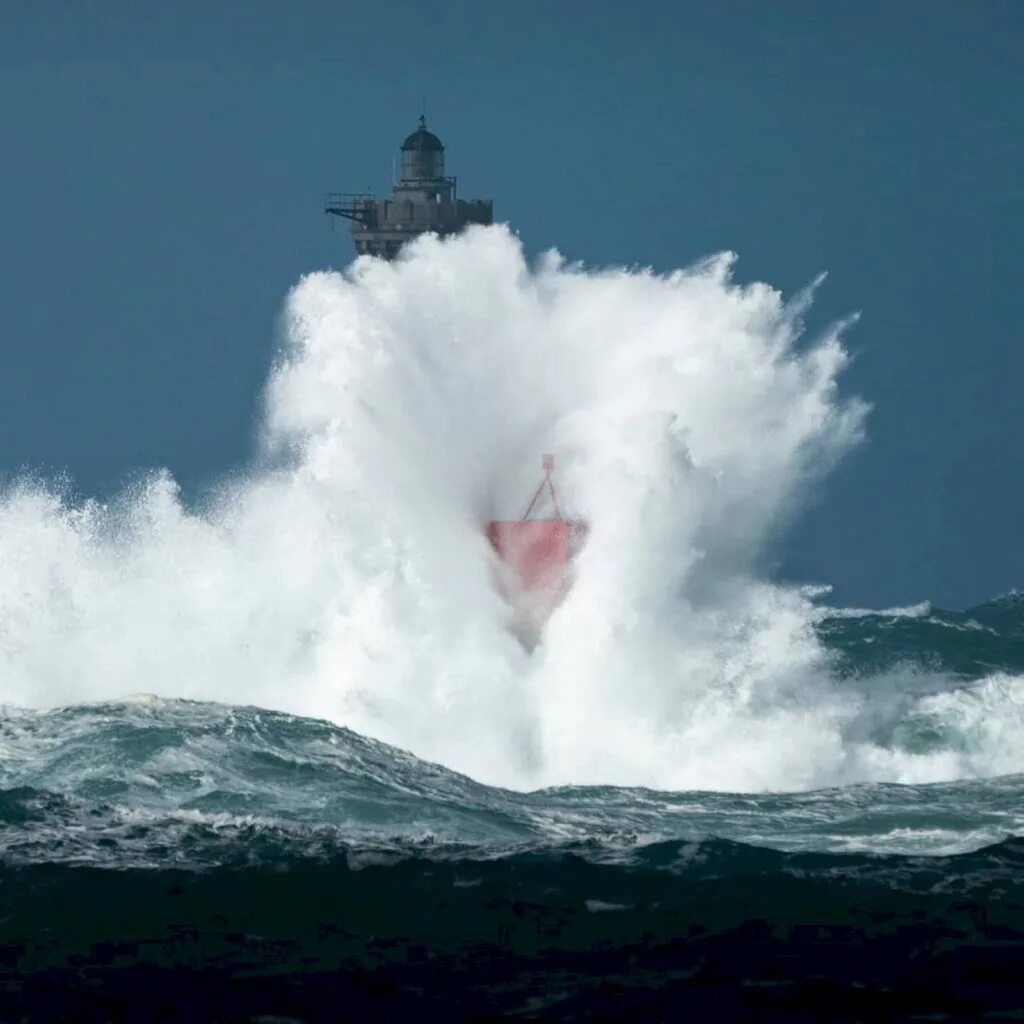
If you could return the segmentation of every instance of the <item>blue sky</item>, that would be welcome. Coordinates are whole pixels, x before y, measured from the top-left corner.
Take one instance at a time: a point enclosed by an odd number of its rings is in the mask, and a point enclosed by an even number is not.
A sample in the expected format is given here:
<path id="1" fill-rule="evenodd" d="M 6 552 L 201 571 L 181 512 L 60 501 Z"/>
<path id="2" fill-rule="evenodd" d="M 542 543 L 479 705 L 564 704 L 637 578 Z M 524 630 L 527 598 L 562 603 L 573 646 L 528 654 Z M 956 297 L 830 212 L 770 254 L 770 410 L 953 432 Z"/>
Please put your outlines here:
<path id="1" fill-rule="evenodd" d="M 0 167 L 0 353 L 0 471 L 68 472 L 80 494 L 109 494 L 140 470 L 164 464 L 193 492 L 250 459 L 261 388 L 278 341 L 277 320 L 285 293 L 303 272 L 348 261 L 351 244 L 320 213 L 323 191 L 387 187 L 394 148 L 415 123 L 423 99 L 465 195 L 490 196 L 532 253 L 553 245 L 588 264 L 635 263 L 668 269 L 722 248 L 737 251 L 739 280 L 763 279 L 790 293 L 827 270 L 811 326 L 860 310 L 863 318 L 847 338 L 856 358 L 842 386 L 873 403 L 868 442 L 835 474 L 777 556 L 781 577 L 834 583 L 839 600 L 873 605 L 930 599 L 960 607 L 1024 584 L 1024 430 L 1021 259 L 1024 213 L 1024 6 L 1016 2 L 780 3 L 539 2 L 213 3 L 41 2 L 0 5 L 0 111 L 7 135 Z"/>

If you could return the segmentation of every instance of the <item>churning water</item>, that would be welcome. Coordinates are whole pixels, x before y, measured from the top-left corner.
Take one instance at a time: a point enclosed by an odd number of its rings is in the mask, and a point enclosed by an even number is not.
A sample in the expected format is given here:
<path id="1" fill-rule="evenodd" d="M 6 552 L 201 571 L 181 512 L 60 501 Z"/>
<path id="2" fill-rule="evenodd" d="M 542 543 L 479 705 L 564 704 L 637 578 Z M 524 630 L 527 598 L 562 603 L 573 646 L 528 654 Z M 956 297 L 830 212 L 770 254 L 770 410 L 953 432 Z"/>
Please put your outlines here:
<path id="1" fill-rule="evenodd" d="M 287 299 L 284 351 L 267 385 L 260 459 L 199 507 L 183 504 L 171 475 L 159 471 L 109 504 L 76 501 L 47 481 L 22 480 L 0 494 L 0 1017 L 19 1020 L 126 1019 L 237 1020 L 495 1019 L 506 1012 L 530 1019 L 690 1019 L 909 1019 L 953 1005 L 964 1020 L 989 1007 L 1019 1010 L 1019 951 L 1024 929 L 1024 599 L 1012 594 L 959 614 L 922 606 L 884 611 L 827 608 L 827 591 L 780 584 L 767 573 L 773 545 L 839 457 L 860 440 L 867 407 L 839 393 L 843 324 L 807 339 L 800 324 L 814 289 L 787 302 L 770 286 L 734 284 L 728 254 L 665 276 L 633 269 L 586 270 L 549 255 L 531 267 L 508 230 L 495 226 L 446 241 L 421 237 L 397 263 L 357 260 L 346 272 L 308 275 Z M 497 592 L 485 524 L 520 512 L 545 452 L 556 452 L 562 503 L 591 525 L 571 589 L 531 651 L 513 637 L 513 614 Z"/>
<path id="2" fill-rule="evenodd" d="M 770 286 L 734 284 L 729 254 L 665 276 L 634 269 L 585 270 L 550 254 L 531 267 L 509 231 L 495 226 L 446 241 L 423 237 L 395 264 L 361 259 L 344 272 L 308 275 L 287 299 L 285 349 L 267 384 L 262 457 L 244 478 L 226 482 L 202 509 L 183 506 L 172 477 L 160 471 L 110 504 L 72 502 L 44 483 L 25 481 L 7 489 L 0 505 L 0 697 L 6 705 L 2 775 L 7 785 L 78 801 L 103 801 L 113 816 L 213 813 L 356 827 L 403 831 L 398 822 L 455 840 L 508 839 L 629 828 L 644 836 L 718 834 L 791 848 L 972 849 L 1020 828 L 1003 804 L 1024 764 L 1021 606 L 1011 597 L 971 615 L 943 615 L 925 606 L 882 613 L 828 610 L 808 591 L 770 581 L 763 569 L 773 542 L 838 458 L 861 438 L 866 406 L 836 391 L 845 360 L 840 324 L 816 338 L 801 337 L 810 291 L 787 302 Z M 532 652 L 511 636 L 509 610 L 495 590 L 485 522 L 518 512 L 546 451 L 557 452 L 561 495 L 592 527 L 570 592 Z M 374 783 L 393 787 L 369 800 L 337 749 L 374 740 L 411 752 L 419 761 L 379 745 Z M 869 828 L 852 808 L 885 783 L 942 783 L 890 799 Z M 447 778 L 445 828 L 417 785 Z M 682 799 L 681 792 L 763 793 L 736 819 L 734 798 Z M 920 828 L 899 818 L 932 803 Z M 557 785 L 562 796 L 513 794 Z M 142 692 L 161 700 L 110 704 Z M 674 794 L 647 801 L 636 787 Z M 262 718 L 248 706 L 286 713 Z"/>

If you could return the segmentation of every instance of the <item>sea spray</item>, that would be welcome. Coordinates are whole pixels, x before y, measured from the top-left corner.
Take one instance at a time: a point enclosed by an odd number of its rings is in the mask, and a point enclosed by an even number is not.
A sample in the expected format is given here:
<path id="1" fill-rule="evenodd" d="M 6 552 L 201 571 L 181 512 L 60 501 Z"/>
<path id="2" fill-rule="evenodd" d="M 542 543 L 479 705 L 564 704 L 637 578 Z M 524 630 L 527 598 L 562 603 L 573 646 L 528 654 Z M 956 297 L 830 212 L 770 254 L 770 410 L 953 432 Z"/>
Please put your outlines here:
<path id="1" fill-rule="evenodd" d="M 768 285 L 736 285 L 728 254 L 665 276 L 634 269 L 586 270 L 550 254 L 531 267 L 508 230 L 488 227 L 452 239 L 420 238 L 394 264 L 360 259 L 343 273 L 312 273 L 288 297 L 284 349 L 267 385 L 262 459 L 244 480 L 227 483 L 201 511 L 183 507 L 172 478 L 160 472 L 109 506 L 71 504 L 34 483 L 13 486 L 0 509 L 0 699 L 37 707 L 145 692 L 263 706 L 329 719 L 490 782 L 525 787 L 548 783 L 610 783 L 670 788 L 793 789 L 868 779 L 943 778 L 978 765 L 956 753 L 892 749 L 863 689 L 844 685 L 813 631 L 817 613 L 806 595 L 765 579 L 764 559 L 819 479 L 861 435 L 865 406 L 836 392 L 846 358 L 836 327 L 810 343 L 800 338 L 807 293 L 788 303 Z M 488 519 L 517 513 L 544 451 L 558 452 L 561 493 L 592 526 L 571 591 L 532 653 L 509 630 L 510 613 L 493 585 L 493 558 L 483 532 Z"/>

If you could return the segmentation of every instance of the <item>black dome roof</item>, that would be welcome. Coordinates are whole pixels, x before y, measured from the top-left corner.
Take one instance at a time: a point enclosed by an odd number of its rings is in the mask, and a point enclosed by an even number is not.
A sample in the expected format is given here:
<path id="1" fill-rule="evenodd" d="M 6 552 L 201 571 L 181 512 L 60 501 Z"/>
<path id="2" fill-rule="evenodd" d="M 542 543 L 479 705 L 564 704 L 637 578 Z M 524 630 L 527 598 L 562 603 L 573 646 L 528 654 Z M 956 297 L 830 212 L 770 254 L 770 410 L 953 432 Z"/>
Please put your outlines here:
<path id="1" fill-rule="evenodd" d="M 401 151 L 443 151 L 444 147 L 439 138 L 427 130 L 426 126 L 425 117 L 421 116 L 419 129 L 407 137 L 401 147 Z"/>

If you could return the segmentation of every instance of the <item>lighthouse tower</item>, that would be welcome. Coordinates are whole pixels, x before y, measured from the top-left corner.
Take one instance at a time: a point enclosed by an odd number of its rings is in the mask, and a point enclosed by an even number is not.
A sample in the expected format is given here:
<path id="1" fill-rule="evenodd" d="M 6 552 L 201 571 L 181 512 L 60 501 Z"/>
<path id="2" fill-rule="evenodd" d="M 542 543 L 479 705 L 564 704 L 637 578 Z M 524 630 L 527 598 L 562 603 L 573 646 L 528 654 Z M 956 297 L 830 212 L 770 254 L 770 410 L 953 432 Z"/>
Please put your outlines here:
<path id="1" fill-rule="evenodd" d="M 401 147 L 401 177 L 394 183 L 391 195 L 381 200 L 372 193 L 330 193 L 325 198 L 325 212 L 351 220 L 351 231 L 357 255 L 369 254 L 388 259 L 395 258 L 403 244 L 420 234 L 430 232 L 443 236 L 457 233 L 469 224 L 492 224 L 492 200 L 458 200 L 456 178 L 445 175 L 444 147 L 440 139 L 427 129 L 425 117 L 421 117 L 418 129 L 407 137 Z"/>

